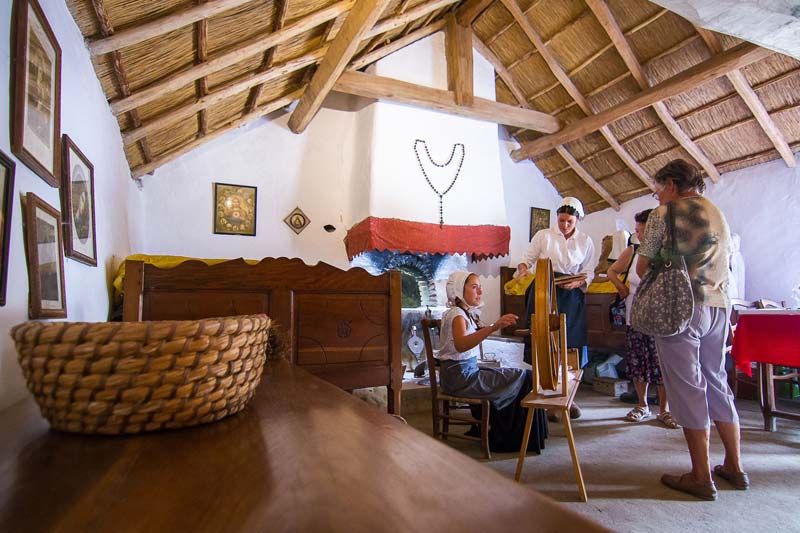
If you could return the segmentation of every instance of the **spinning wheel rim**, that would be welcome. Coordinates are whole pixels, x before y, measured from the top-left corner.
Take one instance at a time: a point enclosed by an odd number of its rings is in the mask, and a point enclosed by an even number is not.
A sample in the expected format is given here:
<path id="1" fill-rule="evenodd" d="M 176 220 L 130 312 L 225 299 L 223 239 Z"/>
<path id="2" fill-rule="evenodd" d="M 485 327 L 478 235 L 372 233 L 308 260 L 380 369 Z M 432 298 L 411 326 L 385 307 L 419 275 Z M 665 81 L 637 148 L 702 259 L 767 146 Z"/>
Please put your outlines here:
<path id="1" fill-rule="evenodd" d="M 535 281 L 535 292 L 533 325 L 535 334 L 535 342 L 532 343 L 532 347 L 535 351 L 535 359 L 538 370 L 539 384 L 543 389 L 555 390 L 558 383 L 558 336 L 553 334 L 553 328 L 551 328 L 551 316 L 558 317 L 555 281 L 551 262 L 547 259 L 541 259 L 536 262 Z"/>

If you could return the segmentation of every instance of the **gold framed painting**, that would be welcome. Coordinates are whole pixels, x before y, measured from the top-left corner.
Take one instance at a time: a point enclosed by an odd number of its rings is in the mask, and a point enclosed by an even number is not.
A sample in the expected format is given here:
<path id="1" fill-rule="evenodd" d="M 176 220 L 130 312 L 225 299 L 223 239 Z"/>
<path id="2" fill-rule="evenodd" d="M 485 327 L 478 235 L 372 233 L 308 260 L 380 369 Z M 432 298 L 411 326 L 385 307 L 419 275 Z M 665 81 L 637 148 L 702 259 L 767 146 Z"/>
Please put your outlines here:
<path id="1" fill-rule="evenodd" d="M 256 236 L 256 230 L 257 187 L 220 183 L 214 183 L 214 210 L 213 233 L 218 234 Z"/>
<path id="2" fill-rule="evenodd" d="M 43 318 L 67 318 L 65 291 L 61 213 L 30 191 L 26 195 L 25 231 L 27 254 L 29 285 L 29 315 L 30 319 Z"/>
<path id="3" fill-rule="evenodd" d="M 9 261 L 10 231 L 11 227 L 15 168 L 15 163 L 2 152 L 0 150 L 0 194 L 3 194 L 0 198 L 0 238 L 0 306 L 5 306 Z"/>
<path id="4" fill-rule="evenodd" d="M 530 221 L 529 242 L 537 232 L 543 229 L 546 229 L 550 227 L 550 210 L 536 207 L 531 207 L 530 217 Z"/>
<path id="5" fill-rule="evenodd" d="M 64 222 L 64 228 L 65 236 L 64 241 L 65 255 L 90 266 L 97 266 L 95 217 L 94 180 L 94 170 L 93 165 L 68 135 L 64 134 L 62 140 L 63 153 L 62 166 L 63 171 L 61 193 L 61 203 Z"/>
<path id="6" fill-rule="evenodd" d="M 12 151 L 22 162 L 53 187 L 59 187 L 61 157 L 60 150 L 60 94 L 61 50 L 37 0 L 15 0 L 13 10 L 12 95 L 11 119 L 12 125 L 11 145 Z"/>

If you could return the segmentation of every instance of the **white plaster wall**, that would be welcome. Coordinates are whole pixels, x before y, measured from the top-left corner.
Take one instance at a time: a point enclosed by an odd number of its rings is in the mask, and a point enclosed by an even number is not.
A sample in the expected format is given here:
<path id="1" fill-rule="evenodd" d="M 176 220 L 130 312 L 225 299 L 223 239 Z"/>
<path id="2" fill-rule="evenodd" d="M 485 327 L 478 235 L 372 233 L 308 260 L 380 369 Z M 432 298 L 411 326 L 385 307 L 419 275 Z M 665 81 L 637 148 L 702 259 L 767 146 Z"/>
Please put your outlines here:
<path id="1" fill-rule="evenodd" d="M 420 169 L 413 148 L 415 139 L 425 140 L 432 159 L 441 165 L 447 161 L 456 143 L 465 144 L 465 157 L 458 178 L 443 200 L 445 224 L 472 225 L 488 224 L 506 225 L 505 209 L 497 137 L 497 128 L 495 124 L 419 108 L 384 102 L 374 103 L 375 117 L 372 144 L 372 180 L 369 210 L 373 216 L 439 223 L 439 197 L 429 186 Z M 380 60 L 374 69 L 374 74 L 440 89 L 447 89 L 447 72 L 443 33 L 437 33 Z M 441 169 L 431 164 L 421 144 L 418 151 L 426 173 L 437 190 L 444 191 L 452 183 L 460 156 L 460 147 L 450 165 Z M 490 64 L 474 52 L 474 89 L 477 96 L 494 100 L 494 72 Z"/>
<path id="2" fill-rule="evenodd" d="M 96 221 L 98 265 L 95 269 L 65 257 L 65 295 L 69 321 L 104 321 L 108 318 L 109 300 L 108 286 L 119 259 L 130 252 L 132 240 L 141 240 L 135 221 L 140 220 L 137 194 L 124 155 L 118 126 L 107 105 L 80 33 L 63 0 L 50 0 L 40 3 L 62 49 L 61 112 L 61 131 L 68 134 L 95 166 Z M 6 305 L 0 311 L 0 409 L 22 398 L 25 393 L 24 383 L 16 360 L 16 352 L 8 334 L 10 327 L 27 320 L 28 294 L 27 268 L 23 243 L 21 197 L 30 190 L 60 211 L 59 190 L 51 187 L 12 155 L 10 145 L 10 125 L 0 128 L 0 149 L 16 162 L 16 169 L 12 216 Z M 0 21 L 3 37 L 0 41 L 0 85 L 8 89 L 10 81 L 10 56 L 11 2 L 0 2 Z M 3 90 L 0 99 L 0 124 L 9 125 L 9 90 Z"/>
<path id="3" fill-rule="evenodd" d="M 364 181 L 357 174 L 353 176 L 354 162 L 361 161 L 356 144 L 355 113 L 322 108 L 303 134 L 297 136 L 287 128 L 289 113 L 279 112 L 253 122 L 216 139 L 156 170 L 153 176 L 144 178 L 145 244 L 140 251 L 146 253 L 225 258 L 299 257 L 309 264 L 323 261 L 341 268 L 348 268 L 343 239 L 350 224 L 345 217 L 345 208 L 359 198 L 351 193 L 351 184 L 357 186 Z M 213 234 L 213 182 L 257 186 L 257 218 L 256 237 Z M 298 236 L 282 220 L 296 207 L 300 207 L 312 223 Z M 336 232 L 328 233 L 322 227 L 327 224 L 335 226 Z"/>
<path id="4" fill-rule="evenodd" d="M 766 298 L 791 303 L 791 290 L 800 284 L 800 208 L 800 168 L 788 168 L 781 159 L 764 164 L 724 174 L 717 185 L 706 179 L 707 190 L 704 194 L 724 212 L 732 232 L 741 235 L 741 246 L 745 262 L 745 298 L 750 299 Z M 633 215 L 637 212 L 657 205 L 657 201 L 647 195 L 622 204 L 620 213 L 608 209 L 588 215 L 583 223 L 583 227 L 598 244 L 602 236 L 614 231 L 616 219 L 622 218 L 633 228 Z"/>

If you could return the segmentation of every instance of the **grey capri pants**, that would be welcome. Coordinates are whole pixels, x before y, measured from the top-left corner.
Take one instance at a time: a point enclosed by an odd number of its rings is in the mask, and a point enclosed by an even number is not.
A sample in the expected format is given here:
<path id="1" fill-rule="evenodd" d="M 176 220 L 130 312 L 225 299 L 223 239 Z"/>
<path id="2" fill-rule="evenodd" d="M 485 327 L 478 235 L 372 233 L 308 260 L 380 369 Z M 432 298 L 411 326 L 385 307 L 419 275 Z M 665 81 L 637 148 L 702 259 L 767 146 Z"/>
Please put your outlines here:
<path id="1" fill-rule="evenodd" d="M 656 345 L 665 386 L 674 419 L 683 427 L 689 429 L 710 429 L 710 421 L 739 422 L 732 392 L 728 384 L 725 366 L 725 344 L 729 323 L 729 309 L 700 305 L 696 305 L 689 327 L 683 333 L 668 337 L 655 337 Z"/>

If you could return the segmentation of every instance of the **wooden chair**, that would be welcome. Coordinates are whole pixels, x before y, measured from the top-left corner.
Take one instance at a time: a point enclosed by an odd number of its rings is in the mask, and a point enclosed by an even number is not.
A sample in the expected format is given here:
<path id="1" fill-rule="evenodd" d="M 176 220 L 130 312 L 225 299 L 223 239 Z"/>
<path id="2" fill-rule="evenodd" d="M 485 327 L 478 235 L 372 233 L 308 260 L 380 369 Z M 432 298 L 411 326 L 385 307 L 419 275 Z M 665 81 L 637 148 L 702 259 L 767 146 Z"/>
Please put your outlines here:
<path id="1" fill-rule="evenodd" d="M 440 391 L 438 387 L 437 371 L 438 361 L 434 356 L 433 345 L 431 337 L 431 329 L 435 329 L 438 335 L 441 329 L 441 319 L 422 319 L 421 324 L 425 346 L 427 366 L 428 366 L 432 405 L 433 437 L 445 440 L 449 437 L 479 441 L 486 459 L 491 459 L 491 455 L 489 443 L 489 426 L 490 404 L 489 400 L 453 396 Z M 464 426 L 479 425 L 481 432 L 481 437 L 474 437 L 450 432 L 450 424 L 457 426 Z M 469 405 L 480 405 L 482 409 L 481 419 L 475 419 L 469 411 Z"/>

